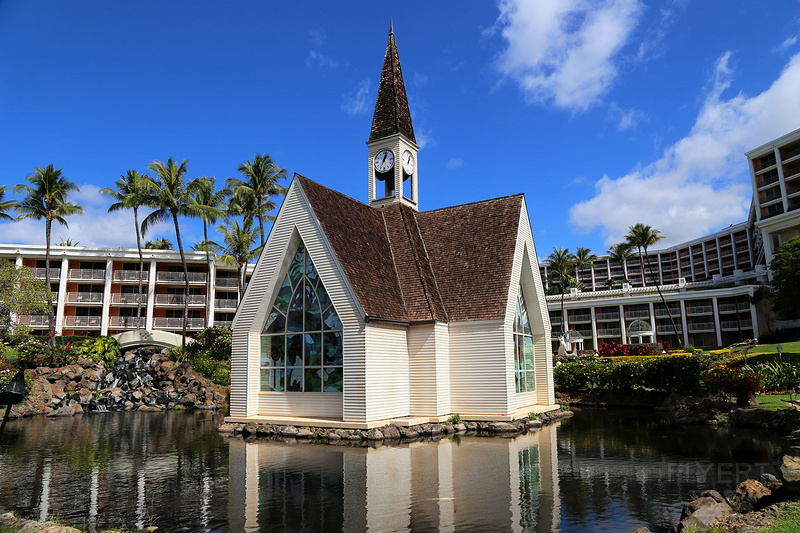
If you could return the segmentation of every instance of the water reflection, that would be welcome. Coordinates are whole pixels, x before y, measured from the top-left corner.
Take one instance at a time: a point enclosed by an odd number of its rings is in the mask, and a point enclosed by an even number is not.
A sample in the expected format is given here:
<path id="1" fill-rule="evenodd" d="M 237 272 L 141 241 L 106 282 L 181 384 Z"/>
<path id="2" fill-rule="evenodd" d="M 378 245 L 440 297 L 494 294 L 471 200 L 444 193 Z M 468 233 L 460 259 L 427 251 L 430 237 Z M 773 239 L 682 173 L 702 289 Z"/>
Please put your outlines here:
<path id="1" fill-rule="evenodd" d="M 324 445 L 301 441 L 253 440 L 221 436 L 215 431 L 222 415 L 201 412 L 113 413 L 62 419 L 35 418 L 15 421 L 7 427 L 0 450 L 0 506 L 34 518 L 53 516 L 73 526 L 103 528 L 158 525 L 169 531 L 490 531 L 559 532 L 629 531 L 645 525 L 655 532 L 670 532 L 682 502 L 706 487 L 730 492 L 744 477 L 758 477 L 762 471 L 772 472 L 780 450 L 775 435 L 754 431 L 670 427 L 648 413 L 640 415 L 633 411 L 583 410 L 572 419 L 516 438 L 455 437 L 393 446 Z"/>
<path id="2" fill-rule="evenodd" d="M 229 454 L 231 471 L 228 514 L 232 531 L 304 530 L 309 531 L 512 531 L 550 532 L 558 530 L 560 505 L 557 469 L 556 427 L 548 427 L 538 432 L 512 439 L 494 439 L 467 437 L 380 447 L 323 446 L 306 444 L 288 445 L 279 441 L 256 441 L 231 440 Z"/>

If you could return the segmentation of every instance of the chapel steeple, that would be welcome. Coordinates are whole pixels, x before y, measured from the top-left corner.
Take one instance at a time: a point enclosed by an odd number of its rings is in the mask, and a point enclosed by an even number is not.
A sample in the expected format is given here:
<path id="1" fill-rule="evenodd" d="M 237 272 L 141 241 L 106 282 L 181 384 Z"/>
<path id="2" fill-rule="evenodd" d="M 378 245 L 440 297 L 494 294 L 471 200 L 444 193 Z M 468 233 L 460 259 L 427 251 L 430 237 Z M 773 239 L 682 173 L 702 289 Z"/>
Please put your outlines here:
<path id="1" fill-rule="evenodd" d="M 394 203 L 402 203 L 418 211 L 417 170 L 416 166 L 418 147 L 416 142 L 392 24 L 390 22 L 390 30 L 380 80 L 370 135 L 367 142 L 369 154 L 369 204 L 376 207 Z"/>

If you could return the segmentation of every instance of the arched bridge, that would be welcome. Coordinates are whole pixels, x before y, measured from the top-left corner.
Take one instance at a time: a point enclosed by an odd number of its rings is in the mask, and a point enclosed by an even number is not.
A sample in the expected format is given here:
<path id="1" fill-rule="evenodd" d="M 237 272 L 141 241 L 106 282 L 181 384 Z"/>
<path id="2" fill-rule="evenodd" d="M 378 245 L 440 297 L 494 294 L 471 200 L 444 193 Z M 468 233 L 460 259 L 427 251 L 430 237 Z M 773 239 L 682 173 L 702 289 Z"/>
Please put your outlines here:
<path id="1" fill-rule="evenodd" d="M 142 347 L 156 346 L 169 348 L 182 345 L 182 336 L 178 334 L 157 330 L 134 330 L 123 332 L 113 336 L 118 342 L 123 350 Z M 187 338 L 187 342 L 194 342 L 188 340 Z"/>

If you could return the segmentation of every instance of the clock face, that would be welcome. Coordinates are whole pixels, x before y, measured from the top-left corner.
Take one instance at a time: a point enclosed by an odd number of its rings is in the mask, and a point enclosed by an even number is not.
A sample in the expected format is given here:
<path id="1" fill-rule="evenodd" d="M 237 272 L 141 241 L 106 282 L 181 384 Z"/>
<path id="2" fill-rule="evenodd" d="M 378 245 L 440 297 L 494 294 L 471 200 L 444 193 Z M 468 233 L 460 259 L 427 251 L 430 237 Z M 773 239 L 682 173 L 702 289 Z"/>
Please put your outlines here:
<path id="1" fill-rule="evenodd" d="M 389 171 L 394 165 L 394 155 L 392 151 L 388 149 L 384 149 L 376 154 L 373 160 L 373 164 L 376 171 L 383 173 Z"/>
<path id="2" fill-rule="evenodd" d="M 403 154 L 402 159 L 402 163 L 404 172 L 408 175 L 412 175 L 414 170 L 414 161 L 412 153 L 406 149 Z"/>

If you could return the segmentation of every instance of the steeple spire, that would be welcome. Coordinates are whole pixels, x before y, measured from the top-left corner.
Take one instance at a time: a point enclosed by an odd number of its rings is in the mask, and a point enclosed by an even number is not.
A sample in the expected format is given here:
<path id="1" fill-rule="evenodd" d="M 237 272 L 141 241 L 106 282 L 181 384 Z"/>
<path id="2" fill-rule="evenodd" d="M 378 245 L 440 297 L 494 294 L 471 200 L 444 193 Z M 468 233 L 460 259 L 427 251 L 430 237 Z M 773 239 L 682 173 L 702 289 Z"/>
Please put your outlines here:
<path id="1" fill-rule="evenodd" d="M 401 69 L 393 29 L 393 23 L 390 19 L 390 29 L 373 119 L 369 141 L 370 142 L 399 133 L 403 134 L 409 140 L 416 143 Z"/>

